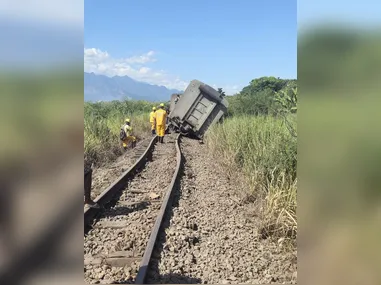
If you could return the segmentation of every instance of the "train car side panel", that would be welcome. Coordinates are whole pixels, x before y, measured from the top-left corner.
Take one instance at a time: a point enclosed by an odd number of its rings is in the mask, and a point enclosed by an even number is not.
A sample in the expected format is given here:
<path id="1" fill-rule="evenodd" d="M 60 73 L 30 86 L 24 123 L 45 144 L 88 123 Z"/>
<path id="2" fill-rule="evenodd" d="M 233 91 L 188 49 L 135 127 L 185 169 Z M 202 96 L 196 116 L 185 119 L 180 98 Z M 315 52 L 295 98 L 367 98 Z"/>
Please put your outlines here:
<path id="1" fill-rule="evenodd" d="M 176 117 L 181 121 L 183 121 L 189 110 L 197 99 L 200 93 L 199 88 L 200 84 L 202 83 L 196 80 L 192 80 L 186 89 L 184 93 L 180 98 L 177 103 L 176 106 L 170 116 L 171 118 Z"/>
<path id="2" fill-rule="evenodd" d="M 169 110 L 171 114 L 175 108 L 176 105 L 180 97 L 180 94 L 172 94 L 171 97 Z"/>
<path id="3" fill-rule="evenodd" d="M 227 111 L 227 110 L 224 105 L 218 104 L 214 110 L 210 114 L 207 119 L 197 131 L 197 136 L 199 137 L 203 137 L 208 128 L 213 125 L 219 121 L 220 121 L 223 116 Z"/>
<path id="4" fill-rule="evenodd" d="M 170 121 L 179 130 L 186 133 L 191 133 L 199 137 L 202 137 L 211 124 L 217 123 L 227 110 L 227 101 L 215 90 L 211 87 L 197 80 L 192 80 L 182 96 L 180 98 L 170 114 Z M 171 105 L 172 103 L 173 97 L 171 97 Z"/>
<path id="5" fill-rule="evenodd" d="M 186 121 L 192 125 L 194 129 L 199 129 L 208 117 L 211 112 L 215 108 L 216 104 L 215 102 L 211 101 L 206 98 L 200 95 L 198 99 L 195 103 L 190 110 L 189 114 L 190 115 L 186 116 Z"/>

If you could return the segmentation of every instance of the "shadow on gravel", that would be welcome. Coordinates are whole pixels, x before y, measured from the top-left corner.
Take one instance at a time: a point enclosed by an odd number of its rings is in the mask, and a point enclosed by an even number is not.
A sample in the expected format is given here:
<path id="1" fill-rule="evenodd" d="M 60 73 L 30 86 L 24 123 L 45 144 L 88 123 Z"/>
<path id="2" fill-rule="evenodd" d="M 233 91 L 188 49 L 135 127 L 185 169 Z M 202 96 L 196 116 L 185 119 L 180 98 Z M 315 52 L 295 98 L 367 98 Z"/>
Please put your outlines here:
<path id="1" fill-rule="evenodd" d="M 127 215 L 131 213 L 136 211 L 140 211 L 146 209 L 149 205 L 151 203 L 147 202 L 141 202 L 141 203 L 131 206 L 119 206 L 116 208 L 111 208 L 106 211 L 102 213 L 102 217 L 113 217 L 121 215 Z"/>
<path id="2" fill-rule="evenodd" d="M 120 191 L 118 191 L 112 199 L 103 206 L 99 213 L 97 213 L 93 219 L 93 224 L 95 224 L 100 218 L 105 217 L 111 217 L 119 215 L 125 215 L 135 211 L 143 210 L 149 205 L 145 202 L 136 206 L 118 207 L 118 210 L 113 209 L 117 203 L 120 199 L 124 192 L 128 192 L 129 184 L 131 181 L 137 178 L 141 175 L 142 170 L 144 170 L 146 164 L 153 161 L 153 153 L 156 149 L 156 145 L 154 145 L 151 152 L 147 156 L 145 163 L 137 167 L 130 177 L 125 180 L 124 185 Z M 86 236 L 91 229 L 92 229 L 92 225 L 84 225 L 84 233 Z M 104 190 L 100 191 L 103 192 Z"/>
<path id="3" fill-rule="evenodd" d="M 171 274 L 167 274 L 160 276 L 160 280 L 159 280 L 154 283 L 146 282 L 149 284 L 201 284 L 202 280 L 198 278 L 194 278 L 179 274 L 173 273 Z"/>
<path id="4" fill-rule="evenodd" d="M 120 206 L 117 208 L 110 208 L 110 205 L 106 208 L 102 208 L 101 212 L 97 214 L 93 221 L 94 224 L 98 221 L 103 218 L 109 217 L 124 216 L 136 211 L 144 210 L 148 207 L 150 203 L 146 201 L 144 201 L 140 203 L 132 206 Z M 85 235 L 89 234 L 87 233 L 94 227 L 91 225 L 86 225 L 85 223 L 84 230 Z"/>
<path id="5" fill-rule="evenodd" d="M 168 274 L 161 276 L 161 280 L 156 281 L 152 283 L 148 282 L 145 282 L 145 284 L 201 284 L 202 280 L 198 278 L 194 278 L 178 274 L 172 273 L 174 274 Z M 113 284 L 131 284 L 131 281 L 113 281 L 112 285 Z"/>

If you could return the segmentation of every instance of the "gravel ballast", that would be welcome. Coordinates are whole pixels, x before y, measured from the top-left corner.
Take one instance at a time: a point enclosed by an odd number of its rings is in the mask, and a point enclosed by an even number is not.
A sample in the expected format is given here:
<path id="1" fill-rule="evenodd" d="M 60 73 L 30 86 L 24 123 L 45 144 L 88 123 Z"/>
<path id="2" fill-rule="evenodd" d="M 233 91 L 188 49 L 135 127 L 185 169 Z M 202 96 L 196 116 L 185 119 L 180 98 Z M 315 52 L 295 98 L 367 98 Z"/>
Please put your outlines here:
<path id="1" fill-rule="evenodd" d="M 173 213 L 167 220 L 168 226 L 160 238 L 161 244 L 155 251 L 147 282 L 152 283 L 177 284 L 182 283 L 239 284 L 296 283 L 296 252 L 291 253 L 286 251 L 275 241 L 263 240 L 258 232 L 258 220 L 253 213 L 254 205 L 250 203 L 242 204 L 237 202 L 233 195 L 237 190 L 217 167 L 215 162 L 208 153 L 206 145 L 201 145 L 196 141 L 183 137 L 181 147 L 186 161 L 179 191 L 175 197 L 175 203 Z"/>
<path id="2" fill-rule="evenodd" d="M 132 149 L 130 148 L 126 151 L 112 163 L 108 165 L 103 166 L 93 169 L 92 178 L 92 184 L 91 197 L 93 200 L 100 194 L 109 186 L 119 177 L 135 163 L 137 159 L 136 154 L 147 147 L 152 138 L 146 138 L 138 142 L 136 148 Z"/>
<path id="3" fill-rule="evenodd" d="M 142 257 L 159 209 L 166 190 L 171 181 L 175 169 L 176 161 L 176 151 L 174 141 L 174 136 L 166 136 L 166 144 L 157 143 L 153 155 L 152 161 L 148 163 L 145 169 L 132 180 L 114 207 L 104 210 L 92 229 L 87 234 L 84 239 L 84 252 L 85 260 L 84 273 L 86 283 L 92 283 L 111 284 L 116 282 L 123 283 L 133 283 L 136 276 L 140 260 L 133 261 L 133 258 L 137 258 Z M 105 258 L 109 257 L 114 253 L 123 252 L 127 258 L 131 258 L 131 263 L 122 267 L 109 265 L 105 262 Z M 103 260 L 100 264 L 93 264 L 96 258 Z M 130 203 L 144 201 L 135 205 L 126 205 L 124 202 Z M 124 225 L 120 227 L 114 226 L 118 224 Z"/>

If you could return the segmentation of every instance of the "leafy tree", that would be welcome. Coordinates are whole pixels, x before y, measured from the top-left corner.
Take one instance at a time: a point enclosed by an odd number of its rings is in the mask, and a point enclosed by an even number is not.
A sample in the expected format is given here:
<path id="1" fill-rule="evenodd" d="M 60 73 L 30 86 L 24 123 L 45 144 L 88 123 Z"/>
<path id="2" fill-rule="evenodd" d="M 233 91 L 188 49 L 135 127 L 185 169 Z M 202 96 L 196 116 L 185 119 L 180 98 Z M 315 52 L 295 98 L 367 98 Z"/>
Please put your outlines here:
<path id="1" fill-rule="evenodd" d="M 291 135 L 295 138 L 297 137 L 297 133 L 293 123 L 289 122 L 290 118 L 296 118 L 288 115 L 293 114 L 297 113 L 297 87 L 291 87 L 283 90 L 281 90 L 275 94 L 274 99 L 278 106 L 278 114 L 282 116 L 284 120 L 284 122 L 289 131 Z"/>
<path id="2" fill-rule="evenodd" d="M 234 96 L 228 96 L 229 106 L 229 115 L 236 114 L 265 115 L 278 115 L 279 108 L 281 108 L 280 103 L 275 100 L 278 92 L 284 91 L 288 94 L 292 88 L 296 88 L 297 84 L 296 80 L 282 79 L 274 77 L 260 77 L 262 78 L 253 79 L 248 86 L 244 87 L 240 93 Z"/>
<path id="3" fill-rule="evenodd" d="M 296 113 L 297 109 L 297 87 L 292 87 L 290 88 L 281 90 L 275 94 L 274 98 L 275 102 L 277 102 L 280 107 L 280 112 L 287 113 Z"/>

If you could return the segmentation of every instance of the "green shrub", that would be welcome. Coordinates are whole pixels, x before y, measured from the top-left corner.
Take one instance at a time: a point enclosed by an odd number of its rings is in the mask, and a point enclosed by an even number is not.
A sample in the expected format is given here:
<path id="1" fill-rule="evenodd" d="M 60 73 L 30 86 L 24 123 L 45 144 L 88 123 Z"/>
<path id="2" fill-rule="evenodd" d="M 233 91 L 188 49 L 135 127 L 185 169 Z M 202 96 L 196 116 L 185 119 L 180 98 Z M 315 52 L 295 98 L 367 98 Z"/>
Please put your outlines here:
<path id="1" fill-rule="evenodd" d="M 142 101 L 113 101 L 111 102 L 101 102 L 93 103 L 85 102 L 84 119 L 84 148 L 85 160 L 98 164 L 102 164 L 113 160 L 118 156 L 122 154 L 122 149 L 119 137 L 120 128 L 124 123 L 125 118 L 130 118 L 133 129 L 133 134 L 139 140 L 148 135 L 150 131 L 149 114 L 153 106 L 158 104 Z"/>

